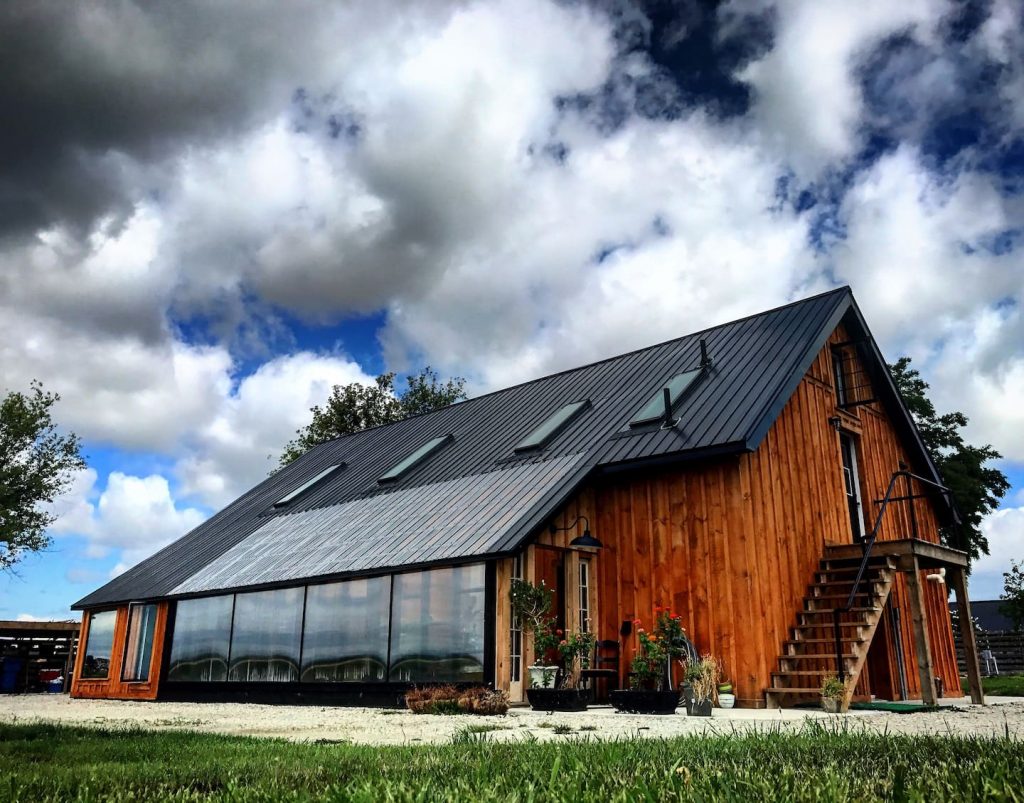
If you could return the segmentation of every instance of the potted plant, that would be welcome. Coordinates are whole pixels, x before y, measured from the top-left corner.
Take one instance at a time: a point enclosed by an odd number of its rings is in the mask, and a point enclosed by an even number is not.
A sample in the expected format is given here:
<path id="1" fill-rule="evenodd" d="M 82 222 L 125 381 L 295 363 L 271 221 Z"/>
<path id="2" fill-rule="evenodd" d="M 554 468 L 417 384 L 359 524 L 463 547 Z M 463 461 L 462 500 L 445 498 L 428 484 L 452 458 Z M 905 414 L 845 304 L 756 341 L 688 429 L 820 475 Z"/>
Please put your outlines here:
<path id="1" fill-rule="evenodd" d="M 825 677 L 821 689 L 821 703 L 822 709 L 828 713 L 840 713 L 845 693 L 845 685 L 836 675 L 832 674 Z"/>
<path id="2" fill-rule="evenodd" d="M 735 698 L 732 682 L 726 679 L 718 684 L 718 702 L 720 707 L 724 709 L 732 709 L 735 704 Z"/>
<path id="3" fill-rule="evenodd" d="M 550 614 L 553 594 L 541 581 L 539 586 L 520 580 L 513 580 L 510 595 L 513 614 L 519 621 L 524 632 L 532 633 L 534 641 L 535 663 L 529 669 L 531 684 L 525 695 L 534 709 L 549 711 L 585 711 L 588 694 L 581 687 L 581 670 L 588 667 L 595 641 L 594 635 L 586 632 L 565 632 L 555 627 L 555 620 Z"/>
<path id="4" fill-rule="evenodd" d="M 674 713 L 679 702 L 679 693 L 671 688 L 671 663 L 673 656 L 680 654 L 680 638 L 686 639 L 681 624 L 681 617 L 666 609 L 656 608 L 655 630 L 651 633 L 645 630 L 640 619 L 634 620 L 638 642 L 637 649 L 630 666 L 630 688 L 610 692 L 609 699 L 616 710 L 635 713 Z"/>
<path id="5" fill-rule="evenodd" d="M 532 634 L 534 641 L 534 664 L 527 668 L 530 679 L 530 686 L 536 688 L 553 688 L 558 665 L 548 658 L 557 646 L 559 638 L 555 631 L 550 613 L 553 597 L 553 591 L 546 586 L 543 580 L 539 585 L 513 578 L 509 594 L 513 618 L 518 621 L 524 634 Z"/>
<path id="6" fill-rule="evenodd" d="M 688 714 L 694 716 L 710 716 L 714 698 L 721 672 L 719 662 L 710 654 L 705 654 L 699 660 L 688 667 L 688 676 L 692 692 Z"/>

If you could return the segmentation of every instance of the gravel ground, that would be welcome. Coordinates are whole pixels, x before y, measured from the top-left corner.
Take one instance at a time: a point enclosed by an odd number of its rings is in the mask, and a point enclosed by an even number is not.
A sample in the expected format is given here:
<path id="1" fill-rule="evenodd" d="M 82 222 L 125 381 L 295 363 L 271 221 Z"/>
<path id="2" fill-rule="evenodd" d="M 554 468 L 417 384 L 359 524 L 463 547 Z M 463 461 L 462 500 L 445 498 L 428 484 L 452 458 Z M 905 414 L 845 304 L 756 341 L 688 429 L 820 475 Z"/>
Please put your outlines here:
<path id="1" fill-rule="evenodd" d="M 988 707 L 970 706 L 968 698 L 944 700 L 940 711 L 910 714 L 858 712 L 837 716 L 813 710 L 715 710 L 712 719 L 688 718 L 682 712 L 673 716 L 644 716 L 619 714 L 607 707 L 593 707 L 582 713 L 547 714 L 515 707 L 504 717 L 487 717 L 414 715 L 407 711 L 361 708 L 211 703 L 143 702 L 71 699 L 63 695 L 21 695 L 0 697 L 0 722 L 46 721 L 97 727 L 139 726 L 158 730 L 169 729 L 280 738 L 296 741 L 328 740 L 367 744 L 445 743 L 468 725 L 493 727 L 492 738 L 513 740 L 534 737 L 541 740 L 566 738 L 566 734 L 555 734 L 555 725 L 572 727 L 572 734 L 605 739 L 630 736 L 659 737 L 695 733 L 727 733 L 756 729 L 797 730 L 810 720 L 877 732 L 966 736 L 970 735 L 999 736 L 1008 733 L 1024 741 L 1024 698 L 990 698 Z"/>

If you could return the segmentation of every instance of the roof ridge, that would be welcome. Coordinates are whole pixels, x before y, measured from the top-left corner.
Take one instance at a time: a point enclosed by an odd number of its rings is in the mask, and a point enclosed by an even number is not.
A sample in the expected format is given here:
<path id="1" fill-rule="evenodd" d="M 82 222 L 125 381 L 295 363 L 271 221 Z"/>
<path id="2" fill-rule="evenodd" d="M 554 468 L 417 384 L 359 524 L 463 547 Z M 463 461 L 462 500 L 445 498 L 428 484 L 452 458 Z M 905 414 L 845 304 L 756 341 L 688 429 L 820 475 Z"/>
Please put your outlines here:
<path id="1" fill-rule="evenodd" d="M 780 312 L 785 309 L 818 300 L 827 296 L 846 292 L 853 293 L 849 284 L 842 286 L 765 310 L 694 331 L 672 338 L 598 360 L 558 371 L 501 388 L 436 409 L 422 412 L 394 421 L 380 424 L 324 441 L 313 449 L 358 435 L 434 414 L 449 408 L 474 402 L 532 384 L 629 357 L 642 352 L 657 348 L 702 334 L 764 316 Z"/>

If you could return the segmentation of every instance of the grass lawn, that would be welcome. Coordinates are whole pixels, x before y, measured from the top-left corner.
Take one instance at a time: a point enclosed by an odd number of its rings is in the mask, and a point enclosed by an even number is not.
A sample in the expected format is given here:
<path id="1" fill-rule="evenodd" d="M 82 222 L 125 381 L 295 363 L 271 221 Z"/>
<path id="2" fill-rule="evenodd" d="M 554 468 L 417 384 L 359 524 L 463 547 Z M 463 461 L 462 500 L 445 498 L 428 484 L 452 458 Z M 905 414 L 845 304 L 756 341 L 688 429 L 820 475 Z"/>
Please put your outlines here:
<path id="1" fill-rule="evenodd" d="M 983 689 L 986 694 L 997 696 L 1024 696 L 1024 675 L 1003 675 L 992 677 L 984 677 L 982 681 Z M 962 687 L 965 691 L 968 688 L 966 678 L 963 678 Z"/>
<path id="2" fill-rule="evenodd" d="M 108 731 L 37 724 L 0 725 L 0 801 L 278 800 L 433 801 L 463 800 L 542 801 L 773 800 L 929 800 L 1024 800 L 1024 763 L 1021 743 L 998 739 L 856 735 L 814 726 L 797 735 L 766 734 L 600 742 L 570 737 L 564 742 L 508 744 L 488 741 L 488 735 L 467 732 L 451 745 L 385 748 L 339 744 L 302 744 L 213 735 L 130 730 Z"/>

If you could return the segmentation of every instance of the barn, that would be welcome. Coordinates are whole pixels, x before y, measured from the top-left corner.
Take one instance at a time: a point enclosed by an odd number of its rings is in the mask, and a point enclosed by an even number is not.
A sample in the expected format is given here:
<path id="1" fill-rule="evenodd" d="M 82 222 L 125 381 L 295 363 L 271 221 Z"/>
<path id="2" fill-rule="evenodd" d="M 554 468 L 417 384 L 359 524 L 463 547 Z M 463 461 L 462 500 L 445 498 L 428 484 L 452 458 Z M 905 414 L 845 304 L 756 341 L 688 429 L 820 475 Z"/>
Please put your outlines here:
<path id="1" fill-rule="evenodd" d="M 940 530 L 956 531 L 957 515 L 850 290 L 845 287 L 749 317 L 322 444 L 271 476 L 192 531 L 76 603 L 83 612 L 83 634 L 72 685 L 73 696 L 136 699 L 217 699 L 393 704 L 411 685 L 444 682 L 491 684 L 522 700 L 531 650 L 510 613 L 509 588 L 513 578 L 542 581 L 555 590 L 559 623 L 614 643 L 620 684 L 636 644 L 629 624 L 664 605 L 679 613 L 693 643 L 720 659 L 742 706 L 794 705 L 816 696 L 824 675 L 838 671 L 851 698 L 936 699 L 937 683 L 954 695 L 960 686 L 947 600 L 949 583 L 966 608 L 965 554 L 940 542 Z M 972 697 L 981 701 L 980 682 L 972 670 Z"/>

